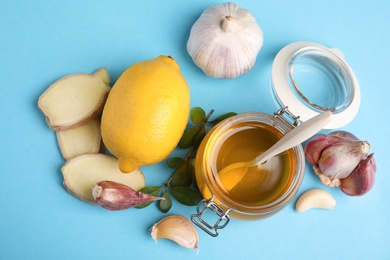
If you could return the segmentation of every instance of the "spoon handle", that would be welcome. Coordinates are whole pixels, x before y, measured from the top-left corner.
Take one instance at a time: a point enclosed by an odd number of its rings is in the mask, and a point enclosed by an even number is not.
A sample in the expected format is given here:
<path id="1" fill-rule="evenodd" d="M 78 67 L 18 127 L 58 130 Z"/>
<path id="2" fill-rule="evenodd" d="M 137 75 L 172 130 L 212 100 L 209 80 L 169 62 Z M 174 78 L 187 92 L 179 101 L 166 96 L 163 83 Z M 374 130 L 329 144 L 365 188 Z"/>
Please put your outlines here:
<path id="1" fill-rule="evenodd" d="M 276 143 L 270 148 L 252 161 L 252 166 L 261 164 L 280 153 L 300 144 L 316 134 L 319 131 L 329 123 L 333 115 L 331 111 L 326 111 L 326 112 L 319 114 L 308 120 L 302 123 L 298 126 L 290 131 L 285 135 Z"/>

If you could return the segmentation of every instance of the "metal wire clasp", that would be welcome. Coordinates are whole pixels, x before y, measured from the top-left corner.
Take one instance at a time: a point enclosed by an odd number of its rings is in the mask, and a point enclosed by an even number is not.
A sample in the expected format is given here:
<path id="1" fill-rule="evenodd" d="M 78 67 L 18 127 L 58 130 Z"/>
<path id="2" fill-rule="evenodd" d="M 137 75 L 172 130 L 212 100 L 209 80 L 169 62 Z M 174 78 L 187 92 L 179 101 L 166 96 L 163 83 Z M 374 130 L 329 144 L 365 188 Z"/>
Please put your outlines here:
<path id="1" fill-rule="evenodd" d="M 301 123 L 300 118 L 299 116 L 296 116 L 292 114 L 289 110 L 287 106 L 282 108 L 281 108 L 276 112 L 274 112 L 274 116 L 280 119 L 286 123 L 290 125 L 294 128 L 298 126 Z M 285 114 L 285 113 L 292 118 L 293 121 L 291 122 L 282 115 Z"/>
<path id="2" fill-rule="evenodd" d="M 223 228 L 229 223 L 230 219 L 229 213 L 231 209 L 224 211 L 219 205 L 214 202 L 214 195 L 211 199 L 207 200 L 205 199 L 200 202 L 197 207 L 197 213 L 191 215 L 192 222 L 208 234 L 213 237 L 217 237 L 219 235 L 218 230 Z M 216 213 L 218 217 L 217 221 L 213 224 L 209 224 L 203 217 L 208 209 Z"/>

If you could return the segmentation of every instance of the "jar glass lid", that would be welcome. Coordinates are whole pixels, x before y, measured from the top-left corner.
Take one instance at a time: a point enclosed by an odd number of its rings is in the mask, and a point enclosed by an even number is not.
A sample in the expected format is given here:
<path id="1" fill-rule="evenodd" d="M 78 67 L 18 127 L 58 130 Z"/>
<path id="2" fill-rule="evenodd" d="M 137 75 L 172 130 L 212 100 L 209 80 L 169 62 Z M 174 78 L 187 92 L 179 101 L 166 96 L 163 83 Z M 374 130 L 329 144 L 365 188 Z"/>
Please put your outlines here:
<path id="1" fill-rule="evenodd" d="M 297 42 L 284 47 L 277 55 L 274 61 L 272 69 L 272 79 L 273 93 L 280 106 L 287 107 L 294 116 L 299 116 L 300 120 L 305 121 L 324 111 L 330 111 L 334 113 L 333 120 L 324 128 L 329 129 L 333 129 L 341 127 L 349 123 L 357 114 L 360 104 L 360 89 L 356 78 L 353 72 L 345 61 L 342 53 L 336 49 L 331 49 L 315 43 L 303 42 Z"/>

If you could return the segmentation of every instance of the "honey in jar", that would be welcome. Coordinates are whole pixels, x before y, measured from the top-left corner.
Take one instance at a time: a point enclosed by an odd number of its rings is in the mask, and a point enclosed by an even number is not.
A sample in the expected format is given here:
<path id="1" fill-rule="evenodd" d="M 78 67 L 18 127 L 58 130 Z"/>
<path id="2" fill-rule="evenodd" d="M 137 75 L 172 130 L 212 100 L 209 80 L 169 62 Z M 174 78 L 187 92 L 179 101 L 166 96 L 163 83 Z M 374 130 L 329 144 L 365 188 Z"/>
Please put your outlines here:
<path id="1" fill-rule="evenodd" d="M 215 177 L 218 178 L 217 182 L 225 194 L 238 203 L 250 206 L 256 206 L 265 205 L 273 201 L 285 192 L 292 180 L 292 173 L 295 169 L 295 160 L 293 152 L 291 149 L 273 158 L 260 167 L 250 167 L 245 170 L 239 168 L 220 175 L 222 169 L 234 163 L 248 161 L 254 158 L 268 149 L 279 140 L 282 136 L 281 132 L 269 125 L 259 122 L 243 122 L 231 128 L 225 135 L 226 140 L 216 149 L 217 156 L 214 170 L 219 174 Z"/>
<path id="2" fill-rule="evenodd" d="M 215 202 L 224 209 L 231 211 L 232 216 L 245 219 L 264 218 L 277 212 L 293 198 L 298 189 L 303 177 L 304 163 L 303 147 L 298 146 L 288 150 L 266 162 L 264 167 L 249 167 L 245 173 L 226 172 L 224 176 L 218 175 L 223 168 L 236 162 L 248 161 L 253 159 L 276 143 L 286 133 L 293 127 L 276 117 L 261 113 L 244 113 L 226 120 L 212 129 L 205 138 L 199 148 L 196 160 L 196 177 L 198 186 L 205 199 L 215 198 Z M 271 162 L 271 167 L 266 165 Z"/>

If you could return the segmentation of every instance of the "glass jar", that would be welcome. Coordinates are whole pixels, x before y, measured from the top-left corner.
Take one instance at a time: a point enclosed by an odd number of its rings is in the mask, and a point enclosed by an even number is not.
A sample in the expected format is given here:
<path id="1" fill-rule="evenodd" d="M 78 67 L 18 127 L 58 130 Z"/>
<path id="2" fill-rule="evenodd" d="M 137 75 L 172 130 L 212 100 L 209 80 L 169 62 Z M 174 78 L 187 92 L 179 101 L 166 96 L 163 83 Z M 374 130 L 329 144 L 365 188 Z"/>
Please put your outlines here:
<path id="1" fill-rule="evenodd" d="M 305 165 L 305 159 L 302 145 L 296 146 L 270 160 L 274 160 L 273 168 L 261 173 L 249 169 L 245 173 L 239 172 L 226 176 L 220 176 L 221 169 L 233 163 L 249 161 L 269 148 L 302 121 L 306 121 L 325 111 L 331 111 L 333 115 L 332 120 L 324 129 L 334 129 L 348 124 L 357 113 L 360 103 L 360 92 L 358 83 L 352 71 L 346 63 L 341 52 L 336 49 L 330 49 L 315 43 L 299 42 L 288 45 L 278 53 L 273 63 L 271 79 L 272 92 L 280 109 L 272 115 L 258 112 L 245 113 L 226 119 L 210 130 L 199 147 L 196 157 L 195 172 L 197 184 L 204 198 L 197 208 L 197 213 L 191 216 L 192 221 L 211 236 L 217 236 L 219 230 L 225 227 L 230 220 L 230 216 L 241 219 L 260 219 L 269 217 L 281 210 L 293 200 L 303 180 Z M 207 212 L 216 213 L 217 219 L 212 221 L 206 220 Z"/>

